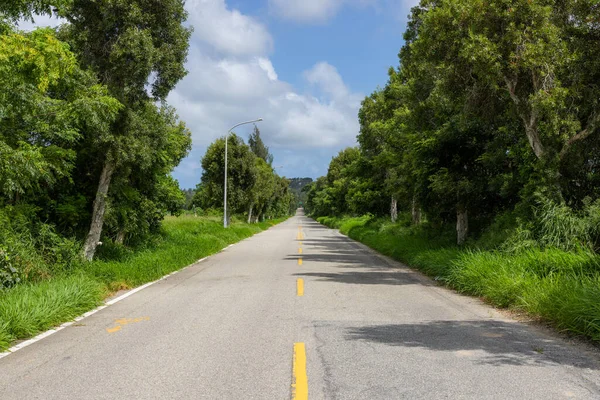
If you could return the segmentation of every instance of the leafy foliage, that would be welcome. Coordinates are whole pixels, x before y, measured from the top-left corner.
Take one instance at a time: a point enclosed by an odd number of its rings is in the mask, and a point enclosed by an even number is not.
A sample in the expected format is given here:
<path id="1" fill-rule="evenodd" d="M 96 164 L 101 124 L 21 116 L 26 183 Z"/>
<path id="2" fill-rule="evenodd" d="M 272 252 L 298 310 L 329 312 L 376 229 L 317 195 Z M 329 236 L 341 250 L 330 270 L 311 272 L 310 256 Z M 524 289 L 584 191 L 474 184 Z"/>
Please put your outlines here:
<path id="1" fill-rule="evenodd" d="M 260 135 L 260 131 L 256 125 L 254 125 L 254 129 L 249 137 L 248 144 L 251 150 L 257 157 L 263 159 L 271 167 L 273 160 L 273 155 L 269 153 L 269 149 L 264 143 Z"/>
<path id="2" fill-rule="evenodd" d="M 493 1 L 447 0 L 423 0 L 411 13 L 398 68 L 388 70 L 388 84 L 364 99 L 359 113 L 360 133 L 354 159 L 347 163 L 342 153 L 332 160 L 327 177 L 316 181 L 308 191 L 308 209 L 316 216 L 372 213 L 381 216 L 390 213 L 394 220 L 396 207 L 411 213 L 415 226 L 426 220 L 441 231 L 456 223 L 457 241 L 463 241 L 466 232 L 474 239 L 490 229 L 497 217 L 515 210 L 520 218 L 513 223 L 520 226 L 521 242 L 564 248 L 575 248 L 574 241 L 589 248 L 594 239 L 583 233 L 598 230 L 598 222 L 581 222 L 588 204 L 599 196 L 598 151 L 600 125 L 598 57 L 600 27 L 597 23 L 598 4 L 594 1 L 497 0 Z M 546 205 L 539 208 L 540 198 L 548 199 Z"/>
<path id="3" fill-rule="evenodd" d="M 289 215 L 295 208 L 296 204 L 293 196 L 289 189 L 289 181 L 277 175 L 265 159 L 257 155 L 250 146 L 245 144 L 241 138 L 233 133 L 228 136 L 228 210 L 238 214 L 246 213 L 249 222 L 255 222 L 267 217 L 271 218 Z M 219 138 L 209 146 L 201 162 L 203 171 L 201 181 L 198 185 L 192 202 L 195 206 L 205 209 L 223 209 L 225 158 L 225 138 Z"/>

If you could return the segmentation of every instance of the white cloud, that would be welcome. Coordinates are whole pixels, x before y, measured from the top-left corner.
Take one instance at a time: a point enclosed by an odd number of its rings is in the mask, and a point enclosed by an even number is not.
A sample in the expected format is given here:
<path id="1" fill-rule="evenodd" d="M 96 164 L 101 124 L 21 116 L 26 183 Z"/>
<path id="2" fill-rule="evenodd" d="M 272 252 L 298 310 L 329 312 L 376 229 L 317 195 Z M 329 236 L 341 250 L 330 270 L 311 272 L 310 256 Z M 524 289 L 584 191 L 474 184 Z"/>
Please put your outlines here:
<path id="1" fill-rule="evenodd" d="M 194 26 L 187 66 L 189 73 L 170 95 L 168 99 L 193 133 L 193 151 L 176 171 L 175 176 L 179 178 L 184 186 L 192 186 L 193 176 L 198 180 L 200 175 L 197 162 L 202 156 L 207 146 L 217 138 L 223 136 L 231 126 L 238 122 L 263 117 L 264 121 L 259 125 L 265 142 L 279 158 L 276 163 L 285 167 L 279 173 L 291 176 L 325 171 L 330 158 L 339 148 L 355 144 L 358 128 L 357 113 L 362 95 L 351 92 L 335 67 L 325 62 L 309 65 L 303 75 L 305 86 L 298 89 L 280 79 L 268 55 L 272 42 L 270 34 L 259 22 L 234 10 L 228 9 L 223 0 L 203 0 L 185 5 L 190 13 L 190 21 Z M 236 128 L 237 133 L 246 139 L 252 125 Z M 304 170 L 297 170 L 304 160 Z M 291 151 L 296 155 L 292 158 L 287 151 Z"/>
<path id="2" fill-rule="evenodd" d="M 351 92 L 334 66 L 322 61 L 311 67 L 303 74 L 306 85 L 301 91 L 284 81 L 280 80 L 271 60 L 265 55 L 265 50 L 271 42 L 269 34 L 265 29 L 259 38 L 245 32 L 258 32 L 265 28 L 260 23 L 234 10 L 229 10 L 222 0 L 202 0 L 187 6 L 190 13 L 190 21 L 194 26 L 187 66 L 189 73 L 169 96 L 169 102 L 177 108 L 179 114 L 192 130 L 195 148 L 204 147 L 225 133 L 230 126 L 240 121 L 260 117 L 264 118 L 261 128 L 265 142 L 273 148 L 331 148 L 354 144 L 358 132 L 357 113 L 362 96 Z M 231 30 L 231 20 L 238 20 L 259 28 Z M 210 21 L 210 27 L 199 26 L 201 21 Z M 232 47 L 223 43 L 236 43 Z"/>
<path id="3" fill-rule="evenodd" d="M 335 67 L 325 62 L 319 62 L 313 66 L 310 70 L 304 72 L 304 77 L 309 83 L 315 87 L 319 88 L 322 93 L 328 98 L 340 105 L 344 105 L 358 109 L 359 106 L 362 99 L 362 95 L 355 94 L 351 93 L 350 89 L 344 83 L 342 78 Z"/>
<path id="4" fill-rule="evenodd" d="M 344 0 L 269 0 L 269 5 L 274 13 L 284 18 L 294 20 L 300 22 L 323 22 L 329 19 L 335 15 L 344 2 Z"/>
<path id="5" fill-rule="evenodd" d="M 327 63 L 320 63 L 304 73 L 308 84 L 323 96 L 317 97 L 299 93 L 290 85 L 277 79 L 277 75 L 269 60 L 254 59 L 243 62 L 226 59 L 220 60 L 205 59 L 200 63 L 195 63 L 199 70 L 197 74 L 192 71 L 169 97 L 169 102 L 177 108 L 180 115 L 188 124 L 194 134 L 194 145 L 205 146 L 224 133 L 230 125 L 241 120 L 264 117 L 261 129 L 265 142 L 273 147 L 315 148 L 347 146 L 354 144 L 358 132 L 357 113 L 362 96 L 350 92 L 335 69 Z"/>
<path id="6" fill-rule="evenodd" d="M 256 60 L 258 61 L 258 65 L 266 72 L 270 80 L 275 81 L 278 79 L 278 75 L 277 75 L 273 66 L 270 60 L 265 58 L 260 57 Z"/>
<path id="7" fill-rule="evenodd" d="M 18 23 L 18 29 L 26 31 L 30 31 L 40 27 L 56 27 L 63 23 L 67 22 L 63 19 L 46 15 L 35 15 L 33 21 L 29 20 L 20 20 Z"/>
<path id="8" fill-rule="evenodd" d="M 303 73 L 304 83 L 296 87 L 280 79 L 268 55 L 274 43 L 266 27 L 257 20 L 227 7 L 224 0 L 196 0 L 186 2 L 190 23 L 194 26 L 187 65 L 188 74 L 170 94 L 168 100 L 193 133 L 193 147 L 191 153 L 173 173 L 184 187 L 193 187 L 200 179 L 201 170 L 199 162 L 209 144 L 226 133 L 231 126 L 238 122 L 263 117 L 260 127 L 263 139 L 277 157 L 276 164 L 285 166 L 278 173 L 289 176 L 306 175 L 314 176 L 325 173 L 331 156 L 343 147 L 355 144 L 358 131 L 357 112 L 362 95 L 352 92 L 334 66 L 324 62 L 306 66 L 307 70 Z M 237 128 L 236 132 L 246 139 L 252 125 Z M 59 22 L 42 17 L 36 17 L 36 25 Z"/>
<path id="9" fill-rule="evenodd" d="M 196 0 L 185 3 L 189 14 L 189 21 L 194 27 L 196 38 L 214 47 L 217 51 L 232 55 L 264 55 L 271 51 L 273 44 L 272 38 L 265 26 L 251 17 L 242 14 L 237 10 L 228 10 L 224 0 Z"/>
<path id="10" fill-rule="evenodd" d="M 269 0 L 269 6 L 272 13 L 286 19 L 293 20 L 302 23 L 323 23 L 335 16 L 343 6 L 347 5 L 364 6 L 376 6 L 380 0 Z"/>

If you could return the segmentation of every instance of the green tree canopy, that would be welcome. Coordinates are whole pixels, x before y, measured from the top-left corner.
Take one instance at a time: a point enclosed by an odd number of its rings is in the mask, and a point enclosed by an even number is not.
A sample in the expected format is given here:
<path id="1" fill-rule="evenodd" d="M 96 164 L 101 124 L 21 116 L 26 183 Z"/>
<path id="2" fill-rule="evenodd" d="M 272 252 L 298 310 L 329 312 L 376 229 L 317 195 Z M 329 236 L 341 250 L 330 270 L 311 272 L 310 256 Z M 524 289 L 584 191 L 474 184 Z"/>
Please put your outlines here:
<path id="1" fill-rule="evenodd" d="M 254 125 L 254 129 L 252 133 L 251 133 L 249 137 L 248 144 L 253 153 L 258 157 L 264 160 L 268 165 L 272 165 L 273 159 L 273 155 L 269 153 L 269 149 L 264 143 L 260 135 L 260 131 L 256 125 Z"/>

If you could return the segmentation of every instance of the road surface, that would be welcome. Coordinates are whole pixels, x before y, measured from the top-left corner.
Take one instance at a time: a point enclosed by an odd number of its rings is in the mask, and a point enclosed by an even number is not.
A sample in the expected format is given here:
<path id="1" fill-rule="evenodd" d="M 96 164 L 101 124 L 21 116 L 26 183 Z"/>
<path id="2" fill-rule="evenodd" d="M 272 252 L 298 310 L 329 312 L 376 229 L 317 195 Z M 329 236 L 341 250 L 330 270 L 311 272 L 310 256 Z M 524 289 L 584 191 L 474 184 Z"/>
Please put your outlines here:
<path id="1" fill-rule="evenodd" d="M 512 321 L 476 299 L 454 294 L 417 273 L 374 254 L 361 245 L 299 214 L 282 224 L 246 240 L 206 260 L 154 284 L 64 330 L 0 359 L 0 399 L 291 399 L 401 399 L 600 399 L 600 364 L 598 354 L 584 346 L 572 344 L 545 330 Z"/>

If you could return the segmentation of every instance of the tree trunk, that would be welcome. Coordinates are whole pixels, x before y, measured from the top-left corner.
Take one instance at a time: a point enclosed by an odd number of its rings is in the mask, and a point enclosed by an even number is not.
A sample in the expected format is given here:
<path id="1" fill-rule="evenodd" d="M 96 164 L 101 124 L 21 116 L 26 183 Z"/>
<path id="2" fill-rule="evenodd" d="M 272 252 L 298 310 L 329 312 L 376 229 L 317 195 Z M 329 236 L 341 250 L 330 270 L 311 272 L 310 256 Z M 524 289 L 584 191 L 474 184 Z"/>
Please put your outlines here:
<path id="1" fill-rule="evenodd" d="M 249 210 L 248 215 L 248 219 L 247 221 L 249 225 L 252 221 L 252 218 L 253 204 L 251 204 Z"/>
<path id="2" fill-rule="evenodd" d="M 518 81 L 516 77 L 511 79 L 505 76 L 504 79 L 506 83 L 508 91 L 513 102 L 515 104 L 517 113 L 522 120 L 525 128 L 527 138 L 531 148 L 538 159 L 542 159 L 545 154 L 545 150 L 538 133 L 537 124 L 537 114 L 536 110 L 530 107 L 524 107 L 522 99 L 517 95 L 516 90 Z M 534 81 L 534 86 L 537 84 Z"/>
<path id="3" fill-rule="evenodd" d="M 412 215 L 412 221 L 413 225 L 420 225 L 421 223 L 421 210 L 416 199 L 416 197 L 413 197 L 411 213 Z"/>
<path id="4" fill-rule="evenodd" d="M 467 210 L 461 207 L 457 207 L 457 221 L 456 225 L 457 237 L 457 244 L 462 246 L 465 242 L 467 237 L 468 231 L 468 215 Z"/>
<path id="5" fill-rule="evenodd" d="M 528 140 L 533 151 L 537 158 L 540 159 L 545 155 L 545 151 L 540 139 L 535 121 L 533 121 L 529 124 L 525 120 L 525 125 L 526 133 Z M 533 120 L 533 116 L 532 119 Z"/>
<path id="6" fill-rule="evenodd" d="M 106 160 L 100 176 L 96 197 L 93 204 L 93 210 L 90 228 L 84 245 L 83 254 L 86 260 L 91 261 L 93 258 L 101 235 L 104 219 L 107 195 L 115 165 L 110 161 Z"/>
<path id="7" fill-rule="evenodd" d="M 125 236 L 125 232 L 122 228 L 117 234 L 115 241 L 118 244 L 123 245 Z"/>
<path id="8" fill-rule="evenodd" d="M 395 223 L 397 219 L 398 214 L 397 205 L 397 200 L 393 195 L 391 199 L 390 211 L 391 219 L 392 223 Z"/>

